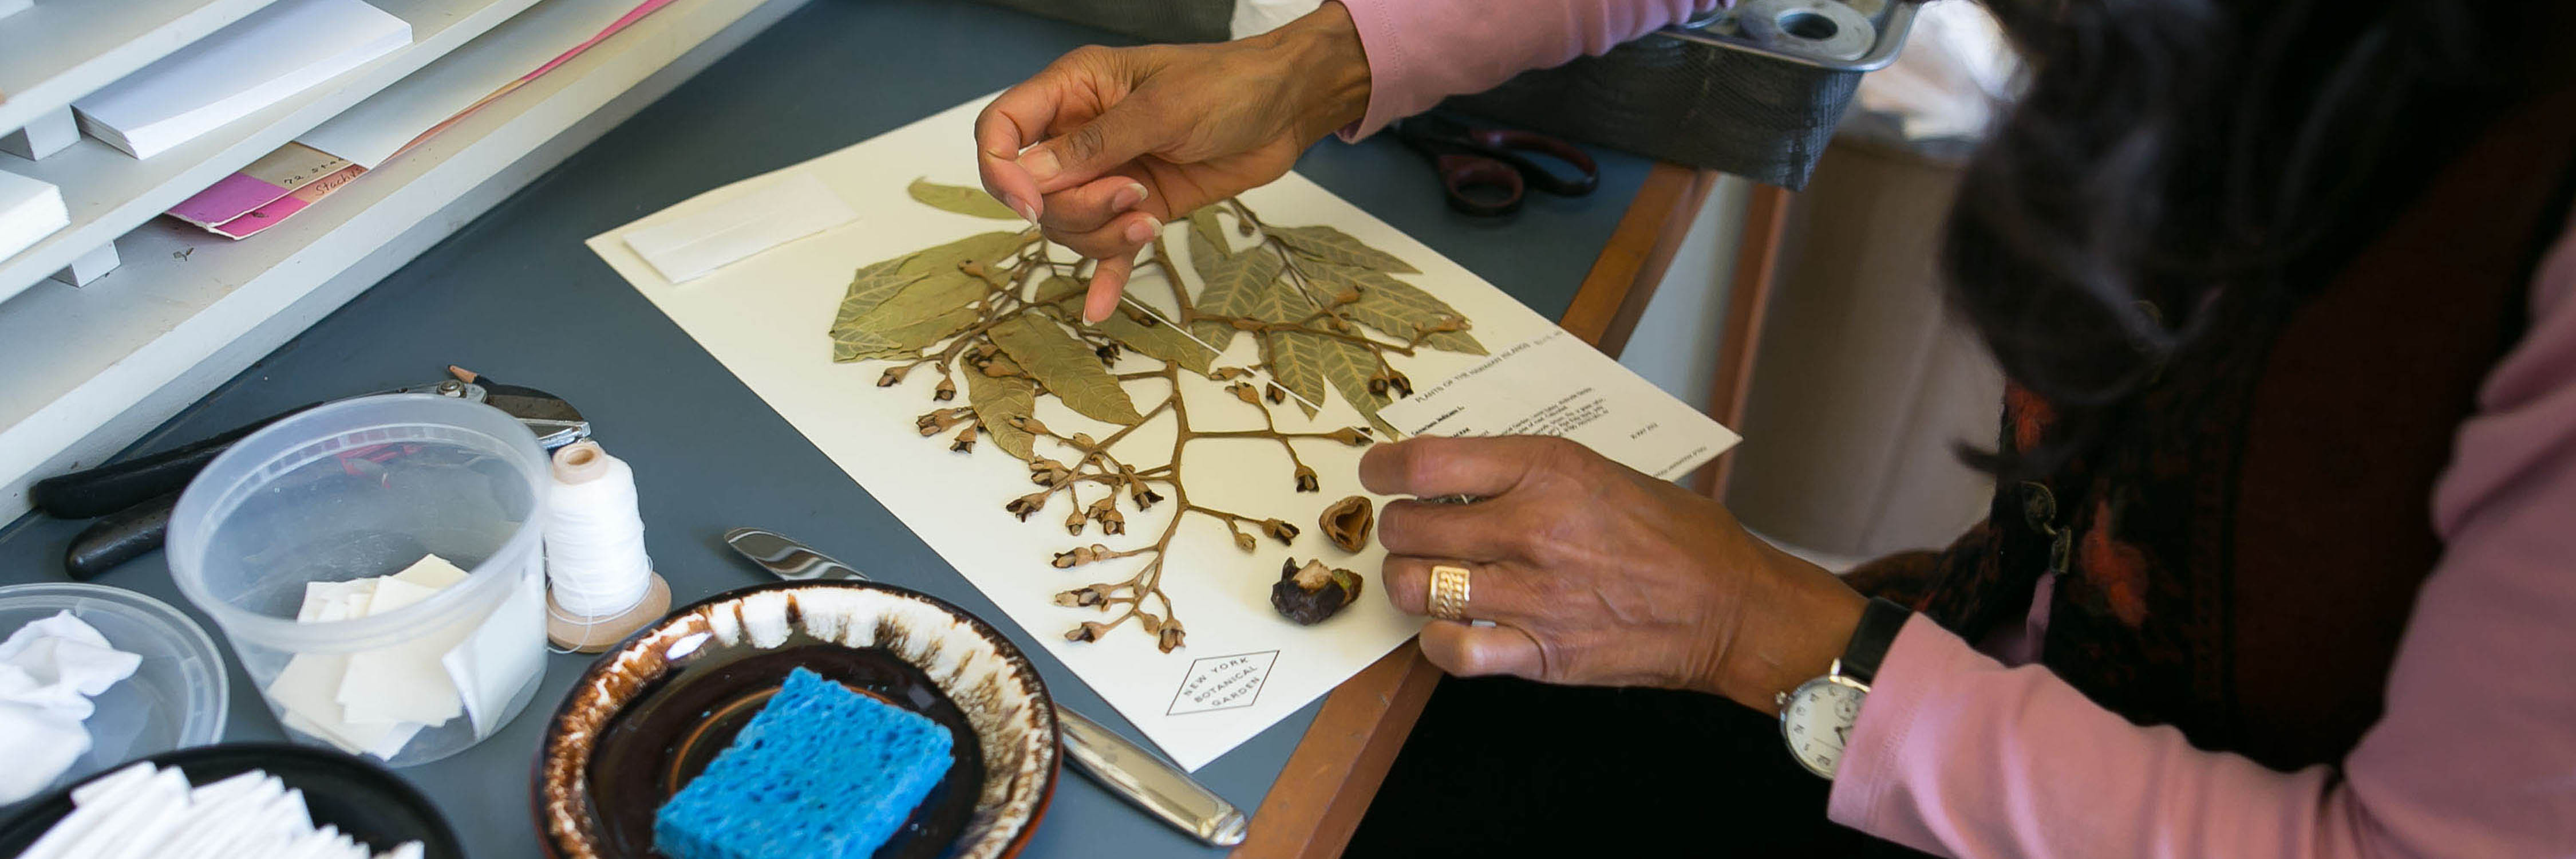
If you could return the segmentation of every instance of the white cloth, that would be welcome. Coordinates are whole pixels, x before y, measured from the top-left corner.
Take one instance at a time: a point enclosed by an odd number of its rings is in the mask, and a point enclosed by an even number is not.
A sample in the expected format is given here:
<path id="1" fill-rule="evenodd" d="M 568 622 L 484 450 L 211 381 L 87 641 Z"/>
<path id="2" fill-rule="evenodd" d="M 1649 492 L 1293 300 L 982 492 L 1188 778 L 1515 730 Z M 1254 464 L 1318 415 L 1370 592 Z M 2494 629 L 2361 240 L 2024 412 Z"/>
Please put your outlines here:
<path id="1" fill-rule="evenodd" d="M 53 782 L 91 746 L 90 736 L 81 723 L 94 711 L 89 699 L 136 672 L 141 657 L 114 649 L 97 630 L 66 611 L 19 628 L 0 644 L 0 759 L 10 763 L 0 769 L 0 805 L 25 799 Z"/>

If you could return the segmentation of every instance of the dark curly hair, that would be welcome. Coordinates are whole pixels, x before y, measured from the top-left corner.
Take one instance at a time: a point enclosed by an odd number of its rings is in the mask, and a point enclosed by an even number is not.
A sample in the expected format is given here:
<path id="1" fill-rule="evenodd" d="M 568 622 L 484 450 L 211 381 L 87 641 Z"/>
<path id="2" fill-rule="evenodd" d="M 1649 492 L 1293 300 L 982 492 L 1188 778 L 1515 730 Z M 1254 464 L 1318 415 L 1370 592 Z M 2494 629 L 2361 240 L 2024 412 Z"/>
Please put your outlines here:
<path id="1" fill-rule="evenodd" d="M 2157 367 L 2182 352 L 2230 335 L 2232 321 L 2213 298 L 2230 291 L 2292 297 L 2335 273 L 2486 119 L 2534 86 L 2547 66 L 2575 52 L 2557 4 L 2426 0 L 1985 0 L 2029 65 L 2025 86 L 1966 169 L 1941 255 L 1952 304 L 1986 340 L 2008 377 L 2054 405 L 2060 431 L 2045 447 L 2002 455 L 1963 450 L 1972 462 L 2005 475 L 2045 475 L 2097 442 L 2108 412 L 2154 379 Z"/>

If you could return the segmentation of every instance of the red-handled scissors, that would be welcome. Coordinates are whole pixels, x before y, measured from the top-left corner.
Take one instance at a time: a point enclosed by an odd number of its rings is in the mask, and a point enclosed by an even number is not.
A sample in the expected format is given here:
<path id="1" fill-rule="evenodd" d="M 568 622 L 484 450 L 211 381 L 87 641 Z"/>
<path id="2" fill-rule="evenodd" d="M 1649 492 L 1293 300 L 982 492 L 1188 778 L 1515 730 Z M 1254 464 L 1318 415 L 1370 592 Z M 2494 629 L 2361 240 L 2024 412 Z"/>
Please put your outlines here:
<path id="1" fill-rule="evenodd" d="M 1526 190 L 1532 188 L 1553 195 L 1570 197 L 1588 195 L 1598 186 L 1599 171 L 1591 156 L 1563 140 L 1529 131 L 1471 127 L 1437 116 L 1422 116 L 1401 121 L 1391 129 L 1401 141 L 1432 160 L 1452 209 L 1469 215 L 1496 216 L 1511 214 L 1521 206 Z M 1532 160 L 1528 155 L 1542 155 L 1572 166 L 1572 176 L 1564 175 Z"/>

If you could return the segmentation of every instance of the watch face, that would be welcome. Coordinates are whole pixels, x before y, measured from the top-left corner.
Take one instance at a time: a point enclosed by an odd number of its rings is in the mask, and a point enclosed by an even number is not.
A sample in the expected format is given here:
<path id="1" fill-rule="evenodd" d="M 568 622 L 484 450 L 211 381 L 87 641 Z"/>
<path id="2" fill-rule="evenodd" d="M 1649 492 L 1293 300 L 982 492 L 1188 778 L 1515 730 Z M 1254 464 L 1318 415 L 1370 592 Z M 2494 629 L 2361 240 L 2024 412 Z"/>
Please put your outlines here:
<path id="1" fill-rule="evenodd" d="M 1794 691 L 1782 712 L 1782 732 L 1793 757 L 1812 771 L 1827 778 L 1834 775 L 1847 744 L 1866 689 L 1837 676 L 1810 681 Z"/>

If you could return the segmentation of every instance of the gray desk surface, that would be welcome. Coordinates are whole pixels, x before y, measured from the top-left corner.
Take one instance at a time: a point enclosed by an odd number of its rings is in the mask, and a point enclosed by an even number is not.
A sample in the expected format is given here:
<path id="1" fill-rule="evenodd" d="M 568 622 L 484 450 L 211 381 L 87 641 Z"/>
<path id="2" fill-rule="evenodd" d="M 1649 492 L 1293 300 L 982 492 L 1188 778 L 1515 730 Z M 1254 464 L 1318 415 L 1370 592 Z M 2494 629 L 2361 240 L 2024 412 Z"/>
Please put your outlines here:
<path id="1" fill-rule="evenodd" d="M 566 396 L 597 424 L 599 439 L 638 470 L 650 552 L 682 603 L 764 579 L 724 550 L 718 535 L 732 526 L 757 525 L 795 535 L 893 582 L 938 594 L 987 617 L 1001 617 L 988 600 L 584 247 L 583 239 L 721 184 L 810 159 L 1023 79 L 1066 50 L 1091 42 L 1129 42 L 1099 31 L 981 5 L 939 0 L 814 0 L 256 364 L 136 446 L 140 452 L 183 443 L 301 403 L 435 377 L 450 362 Z M 1551 318 L 1561 314 L 1646 174 L 1646 161 L 1598 151 L 1604 175 L 1599 193 L 1574 201 L 1538 196 L 1511 222 L 1483 224 L 1446 211 L 1426 163 L 1383 137 L 1356 145 L 1322 142 L 1300 160 L 1299 171 L 1487 278 Z M 401 771 L 438 801 L 477 859 L 538 856 L 529 802 L 531 765 L 543 722 L 586 663 L 586 657 L 550 656 L 539 698 L 495 737 L 455 757 Z M 1160 826 L 1068 769 L 1028 855 L 1193 856 L 1213 853 Z M 1257 807 L 1314 715 L 1313 705 L 1200 771 L 1199 777 L 1247 810 Z M 60 553 L 83 524 L 29 516 L 0 531 L 0 584 L 61 578 Z M 228 739 L 277 739 L 281 729 L 236 665 Z M 189 610 L 156 553 L 102 577 Z M 1114 711 L 1015 628 L 1060 698 L 1104 718 Z"/>

